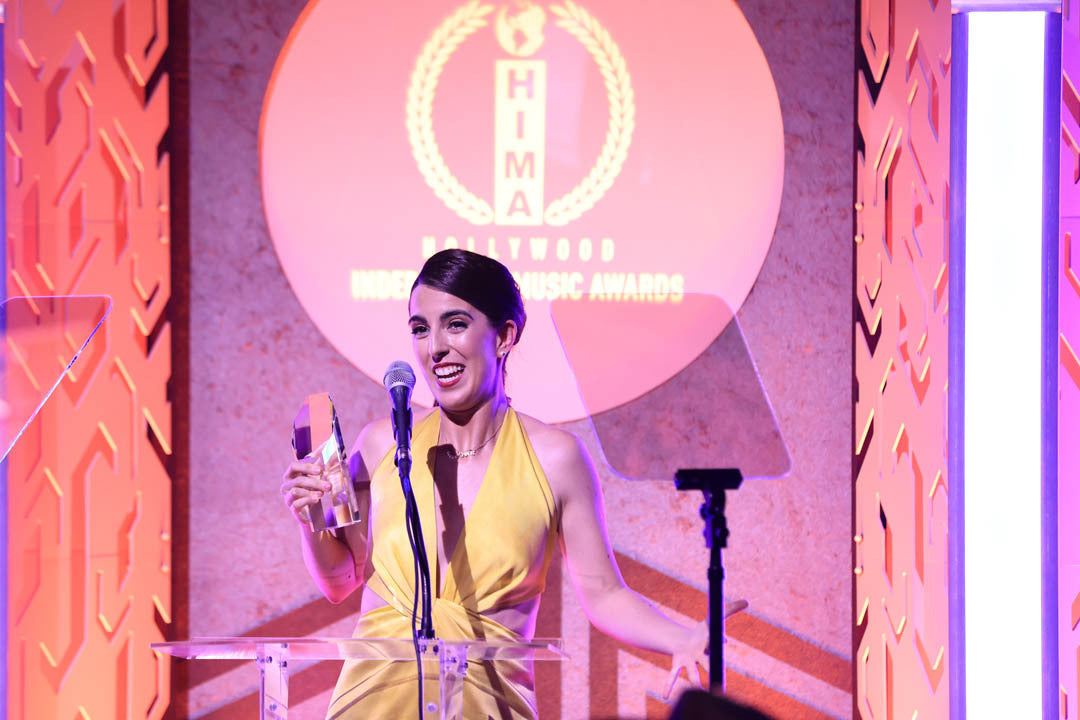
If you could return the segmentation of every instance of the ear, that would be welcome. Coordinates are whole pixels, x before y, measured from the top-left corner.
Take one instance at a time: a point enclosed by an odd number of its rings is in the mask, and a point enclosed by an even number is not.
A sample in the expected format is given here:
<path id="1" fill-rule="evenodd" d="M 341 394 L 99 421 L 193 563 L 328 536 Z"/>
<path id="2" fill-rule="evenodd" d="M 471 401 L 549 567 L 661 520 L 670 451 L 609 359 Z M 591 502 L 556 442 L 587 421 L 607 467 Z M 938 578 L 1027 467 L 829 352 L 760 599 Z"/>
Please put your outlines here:
<path id="1" fill-rule="evenodd" d="M 507 320 L 499 327 L 496 348 L 497 357 L 504 359 L 517 340 L 518 328 L 512 320 Z"/>

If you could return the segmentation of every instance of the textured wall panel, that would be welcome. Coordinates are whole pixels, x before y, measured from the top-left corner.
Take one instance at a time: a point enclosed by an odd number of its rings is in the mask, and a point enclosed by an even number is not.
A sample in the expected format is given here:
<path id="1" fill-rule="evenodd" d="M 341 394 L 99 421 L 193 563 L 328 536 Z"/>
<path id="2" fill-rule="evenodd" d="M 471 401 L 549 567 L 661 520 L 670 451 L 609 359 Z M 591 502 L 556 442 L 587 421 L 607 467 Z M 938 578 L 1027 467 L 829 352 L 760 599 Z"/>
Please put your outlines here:
<path id="1" fill-rule="evenodd" d="M 1067 0 L 1062 7 L 1062 81 L 1060 160 L 1060 226 L 1058 296 L 1058 490 L 1058 619 L 1060 704 L 1060 717 L 1077 718 L 1079 713 L 1080 679 L 1077 672 L 1080 667 L 1080 445 L 1077 441 L 1080 426 L 1080 262 L 1080 100 L 1077 84 L 1080 80 L 1080 13 L 1075 0 Z"/>
<path id="2" fill-rule="evenodd" d="M 854 372 L 855 494 L 854 508 L 857 711 L 862 718 L 944 718 L 948 716 L 947 639 L 948 620 L 947 545 L 948 479 L 946 475 L 947 301 L 950 43 L 951 19 L 949 2 L 891 2 L 887 0 L 859 0 L 857 103 Z"/>
<path id="3" fill-rule="evenodd" d="M 10 295 L 107 294 L 115 301 L 110 318 L 9 458 L 10 517 L 9 712 L 11 718 L 161 718 L 169 702 L 169 663 L 150 652 L 148 642 L 162 639 L 170 618 L 171 490 L 167 466 L 171 452 L 170 355 L 169 162 L 163 144 L 168 125 L 168 77 L 161 71 L 168 40 L 166 0 L 23 0 L 7 3 L 6 55 L 8 286 Z M 16 371 L 8 382 L 27 382 Z"/>

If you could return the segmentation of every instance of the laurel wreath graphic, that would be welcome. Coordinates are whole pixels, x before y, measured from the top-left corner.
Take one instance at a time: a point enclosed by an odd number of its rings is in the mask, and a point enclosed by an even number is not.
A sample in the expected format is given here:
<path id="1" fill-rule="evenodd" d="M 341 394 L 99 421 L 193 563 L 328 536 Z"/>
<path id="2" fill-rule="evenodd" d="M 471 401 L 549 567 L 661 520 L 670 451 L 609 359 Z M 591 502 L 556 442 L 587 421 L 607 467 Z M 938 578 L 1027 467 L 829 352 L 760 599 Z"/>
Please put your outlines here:
<path id="1" fill-rule="evenodd" d="M 487 17 L 495 7 L 472 0 L 453 12 L 436 30 L 422 49 L 411 76 L 406 109 L 406 122 L 412 154 L 427 184 L 447 206 L 465 220 L 476 225 L 492 224 L 494 215 L 491 205 L 466 189 L 451 173 L 439 151 L 433 127 L 432 112 L 437 84 L 446 63 L 455 50 L 470 36 L 487 24 Z M 570 0 L 565 0 L 564 6 L 552 5 L 549 10 L 558 18 L 554 22 L 581 42 L 596 62 L 604 79 L 609 102 L 609 127 L 598 159 L 586 177 L 570 192 L 550 204 L 545 210 L 544 219 L 547 224 L 556 226 L 565 225 L 591 209 L 613 184 L 625 162 L 634 129 L 634 96 L 625 60 L 611 36 L 585 9 Z"/>
<path id="2" fill-rule="evenodd" d="M 489 203 L 471 193 L 453 176 L 439 152 L 433 128 L 432 109 L 438 80 L 449 57 L 464 40 L 488 23 L 485 18 L 494 8 L 490 5 L 481 5 L 477 0 L 473 0 L 451 14 L 439 27 L 424 46 L 412 73 L 406 106 L 407 126 L 412 153 L 428 185 L 445 204 L 465 220 L 478 225 L 491 224 L 494 213 Z"/>
<path id="3" fill-rule="evenodd" d="M 604 144 L 597 162 L 583 181 L 568 194 L 550 204 L 545 211 L 545 222 L 550 225 L 565 225 L 592 208 L 612 185 L 625 162 L 634 127 L 634 96 L 625 60 L 607 30 L 586 11 L 570 0 L 566 0 L 564 7 L 550 6 L 552 13 L 558 16 L 557 25 L 566 30 L 582 43 L 599 66 L 607 90 L 609 107 L 609 125 Z"/>

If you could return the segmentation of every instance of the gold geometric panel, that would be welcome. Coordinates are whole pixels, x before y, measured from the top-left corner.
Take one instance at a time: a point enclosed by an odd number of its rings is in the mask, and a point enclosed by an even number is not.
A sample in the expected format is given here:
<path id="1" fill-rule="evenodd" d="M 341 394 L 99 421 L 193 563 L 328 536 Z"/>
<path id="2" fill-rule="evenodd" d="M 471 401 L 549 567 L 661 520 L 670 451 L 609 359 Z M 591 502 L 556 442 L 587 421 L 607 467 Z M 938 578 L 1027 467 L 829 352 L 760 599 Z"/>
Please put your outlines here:
<path id="1" fill-rule="evenodd" d="M 859 1 L 855 212 L 855 451 L 854 524 L 856 716 L 866 718 L 947 718 L 948 714 L 947 647 L 948 626 L 947 535 L 948 488 L 946 443 L 948 350 L 948 196 L 950 114 L 951 14 L 949 2 L 895 3 L 884 0 Z"/>
<path id="2" fill-rule="evenodd" d="M 7 287 L 10 295 L 107 294 L 113 298 L 113 312 L 9 457 L 9 717 L 161 718 L 169 704 L 169 663 L 150 652 L 148 642 L 164 639 L 171 616 L 171 489 L 172 415 L 167 386 L 171 375 L 169 158 L 164 142 L 168 128 L 168 76 L 162 71 L 168 37 L 166 0 L 28 0 L 6 4 L 5 50 L 7 241 Z M 9 363 L 11 384 L 33 382 Z"/>

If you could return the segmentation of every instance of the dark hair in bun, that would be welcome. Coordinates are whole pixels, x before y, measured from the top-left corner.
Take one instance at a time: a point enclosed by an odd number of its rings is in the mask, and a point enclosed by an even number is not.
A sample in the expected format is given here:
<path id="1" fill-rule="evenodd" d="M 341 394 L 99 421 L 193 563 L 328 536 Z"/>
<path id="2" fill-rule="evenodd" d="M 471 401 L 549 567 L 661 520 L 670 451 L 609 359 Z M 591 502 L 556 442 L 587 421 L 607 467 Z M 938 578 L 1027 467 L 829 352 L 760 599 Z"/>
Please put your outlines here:
<path id="1" fill-rule="evenodd" d="M 517 329 L 515 343 L 519 342 L 527 319 L 519 287 L 509 270 L 499 262 L 483 255 L 460 249 L 446 249 L 431 256 L 424 264 L 412 287 L 412 291 L 422 285 L 456 296 L 483 312 L 493 326 L 499 328 L 508 320 L 513 321 Z"/>

